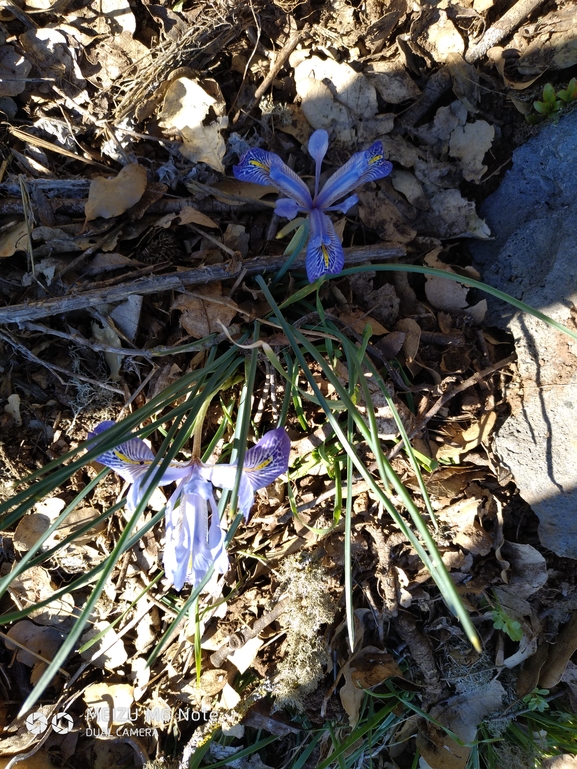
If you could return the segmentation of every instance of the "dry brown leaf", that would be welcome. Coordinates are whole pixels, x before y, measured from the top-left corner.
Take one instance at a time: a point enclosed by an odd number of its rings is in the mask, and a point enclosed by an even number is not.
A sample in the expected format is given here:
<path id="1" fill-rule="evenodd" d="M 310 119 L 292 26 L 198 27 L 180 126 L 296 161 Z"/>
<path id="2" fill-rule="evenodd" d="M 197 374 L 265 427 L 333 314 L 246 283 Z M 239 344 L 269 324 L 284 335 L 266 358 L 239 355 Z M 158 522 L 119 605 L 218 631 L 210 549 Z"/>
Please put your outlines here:
<path id="1" fill-rule="evenodd" d="M 449 729 L 464 743 L 473 743 L 477 734 L 477 728 L 486 715 L 495 711 L 501 711 L 504 697 L 506 693 L 503 687 L 496 679 L 475 689 L 450 698 L 446 703 L 432 708 L 430 715 L 441 726 L 429 721 L 425 722 L 417 738 L 417 745 L 423 758 L 432 769 L 465 769 L 471 749 L 454 741 L 442 727 Z"/>
<path id="2" fill-rule="evenodd" d="M 13 545 L 21 553 L 28 551 L 47 530 L 50 526 L 50 521 L 48 517 L 37 513 L 33 513 L 23 517 L 19 522 L 15 531 Z"/>
<path id="3" fill-rule="evenodd" d="M 163 228 L 169 228 L 174 220 L 178 218 L 181 225 L 189 224 L 190 223 L 211 228 L 217 228 L 220 226 L 214 220 L 204 214 L 191 206 L 187 205 L 182 208 L 180 212 L 166 214 L 157 221 L 155 226 Z"/>
<path id="4" fill-rule="evenodd" d="M 474 114 L 478 112 L 477 104 L 480 98 L 479 77 L 476 68 L 472 65 L 467 63 L 463 57 L 457 53 L 450 53 L 447 59 L 447 65 L 451 76 L 453 93 L 466 108 L 470 114 Z"/>
<path id="5" fill-rule="evenodd" d="M 107 730 L 113 725 L 121 725 L 130 719 L 130 709 L 134 702 L 133 686 L 126 684 L 94 683 L 88 686 L 84 691 L 82 696 L 87 708 L 96 712 L 96 722 L 101 729 Z"/>
<path id="6" fill-rule="evenodd" d="M 56 589 L 51 581 L 48 571 L 40 566 L 31 566 L 24 572 L 13 579 L 8 589 L 15 603 L 20 606 L 28 606 L 33 605 L 51 597 Z M 71 594 L 66 593 L 42 608 L 34 609 L 29 616 L 38 624 L 67 628 L 73 624 L 72 613 L 74 609 L 74 601 Z"/>
<path id="7" fill-rule="evenodd" d="M 16 656 L 19 661 L 32 669 L 30 680 L 33 685 L 37 682 L 62 644 L 63 640 L 63 634 L 54 627 L 39 626 L 27 620 L 23 620 L 14 624 L 7 632 L 8 637 L 5 641 L 6 647 L 11 650 L 18 649 Z M 20 648 L 16 643 L 10 643 L 9 639 L 25 647 L 25 649 Z M 33 655 L 39 655 L 43 660 L 38 657 Z"/>
<path id="8" fill-rule="evenodd" d="M 449 524 L 453 532 L 453 541 L 474 555 L 487 555 L 493 547 L 493 536 L 485 530 L 479 518 L 483 513 L 482 500 L 472 497 L 460 501 L 438 512 L 438 517 Z"/>
<path id="9" fill-rule="evenodd" d="M 104 631 L 104 635 L 95 643 L 86 650 L 81 653 L 82 657 L 96 666 L 109 670 L 114 671 L 121 666 L 127 661 L 128 657 L 123 641 L 112 627 L 108 621 L 98 621 L 81 637 L 81 645 L 85 645 L 89 641 Z"/>
<path id="10" fill-rule="evenodd" d="M 373 337 L 375 335 L 379 336 L 387 334 L 387 329 L 378 321 L 360 309 L 351 309 L 348 311 L 339 313 L 340 318 L 346 326 L 351 328 L 359 334 L 363 334 L 367 326 L 370 325 Z"/>
<path id="11" fill-rule="evenodd" d="M 400 104 L 410 99 L 416 99 L 421 95 L 421 91 L 404 67 L 400 59 L 389 61 L 378 61 L 369 63 L 365 71 L 365 75 L 369 81 L 377 90 L 385 102 L 392 104 Z"/>
<path id="12" fill-rule="evenodd" d="M 529 87 L 538 80 L 542 73 L 530 77 L 519 75 L 519 79 L 512 79 L 511 59 L 507 55 L 508 51 L 499 46 L 495 46 L 487 51 L 487 56 L 493 64 L 501 76 L 505 85 L 514 90 L 523 90 Z"/>
<path id="13" fill-rule="evenodd" d="M 223 159 L 226 149 L 221 131 L 228 126 L 228 119 L 223 111 L 224 103 L 220 98 L 214 98 L 195 81 L 182 76 L 171 83 L 166 93 L 160 118 L 163 128 L 168 131 L 178 131 L 183 142 L 180 148 L 181 154 L 189 160 L 196 163 L 203 162 L 219 172 L 224 173 Z M 205 120 L 211 109 L 216 113 L 216 118 L 209 125 L 205 124 Z"/>
<path id="14" fill-rule="evenodd" d="M 395 190 L 404 195 L 410 204 L 421 210 L 427 210 L 430 208 L 428 200 L 420 183 L 412 173 L 407 171 L 394 169 L 390 177 L 391 182 Z"/>
<path id="15" fill-rule="evenodd" d="M 222 326 L 227 327 L 237 313 L 238 309 L 237 305 L 231 300 L 223 297 L 220 282 L 215 282 L 207 286 L 199 286 L 193 296 L 189 293 L 179 295 L 173 304 L 172 309 L 181 310 L 180 323 L 186 332 L 197 339 L 203 338 L 213 333 L 222 331 Z"/>
<path id="16" fill-rule="evenodd" d="M 17 250 L 26 251 L 28 247 L 27 238 L 27 224 L 23 221 L 15 224 L 0 235 L 0 258 L 12 256 Z"/>
<path id="17" fill-rule="evenodd" d="M 42 750 L 40 750 L 23 759 L 18 761 L 17 765 L 18 769 L 55 769 L 49 754 Z M 0 757 L 0 769 L 5 769 L 11 759 L 8 757 Z M 0 741 L 0 752 L 3 748 L 3 741 Z"/>
<path id="18" fill-rule="evenodd" d="M 530 43 L 517 62 L 517 69 L 521 75 L 540 75 L 548 69 L 557 70 L 574 66 L 577 62 L 577 43 L 575 32 L 577 25 L 577 9 L 574 4 L 570 4 L 566 7 L 553 12 L 538 20 L 533 28 L 537 34 Z"/>
<path id="19" fill-rule="evenodd" d="M 481 178 L 488 168 L 482 163 L 485 155 L 492 145 L 495 134 L 494 126 L 483 120 L 479 120 L 462 126 L 457 126 L 450 135 L 449 154 L 461 161 L 461 169 L 465 180 L 480 183 Z"/>
<path id="20" fill-rule="evenodd" d="M 301 107 L 306 118 L 314 129 L 326 129 L 339 141 L 348 144 L 355 140 L 359 117 L 365 120 L 374 117 L 378 111 L 376 91 L 374 87 L 363 74 L 356 71 L 346 63 L 339 63 L 332 59 L 322 59 L 316 56 L 310 56 L 295 67 L 294 74 L 297 92 L 301 99 Z"/>
<path id="21" fill-rule="evenodd" d="M 412 27 L 420 29 L 418 37 L 418 43 L 432 58 L 437 64 L 445 63 L 452 52 L 463 55 L 465 46 L 463 38 L 456 28 L 453 22 L 444 10 L 432 9 L 425 11 Z"/>
<path id="22" fill-rule="evenodd" d="M 411 318 L 406 318 L 398 320 L 395 326 L 397 331 L 401 331 L 405 336 L 402 349 L 407 363 L 412 362 L 416 356 L 419 348 L 421 335 L 421 328 L 417 322 Z"/>
<path id="23" fill-rule="evenodd" d="M 378 685 L 389 678 L 396 676 L 402 677 L 401 669 L 391 654 L 372 646 L 366 646 L 351 659 L 350 666 L 352 673 L 352 678 L 356 685 L 364 689 L 368 689 Z"/>
<path id="24" fill-rule="evenodd" d="M 145 191 L 147 182 L 146 172 L 144 168 L 137 164 L 131 164 L 124 167 L 115 178 L 98 177 L 92 180 L 89 190 L 89 194 L 85 209 L 86 220 L 91 221 L 99 217 L 107 219 L 121 215 L 140 200 Z"/>
<path id="25" fill-rule="evenodd" d="M 275 187 L 237 180 L 232 178 L 225 178 L 212 185 L 213 190 L 223 193 L 221 198 L 216 192 L 214 196 L 217 201 L 232 205 L 244 205 L 245 199 L 252 200 L 259 200 L 266 195 L 273 193 L 278 194 Z M 234 200 L 234 198 L 242 198 L 242 200 Z"/>
<path id="26" fill-rule="evenodd" d="M 103 519 L 81 535 L 75 533 L 79 529 L 95 518 L 100 515 L 100 511 L 92 507 L 85 507 L 87 508 L 76 509 L 72 511 L 58 528 L 55 534 L 55 538 L 63 539 L 73 534 L 75 534 L 73 545 L 78 546 L 94 540 L 98 534 L 107 528 L 107 523 Z"/>
<path id="27" fill-rule="evenodd" d="M 305 116 L 300 106 L 292 104 L 288 104 L 284 109 L 282 118 L 277 125 L 277 129 L 292 136 L 302 145 L 306 145 L 312 132 L 312 129 Z"/>
<path id="28" fill-rule="evenodd" d="M 242 647 L 236 650 L 228 656 L 228 660 L 234 664 L 238 671 L 242 674 L 251 666 L 264 642 L 259 637 L 255 637 L 246 642 Z"/>

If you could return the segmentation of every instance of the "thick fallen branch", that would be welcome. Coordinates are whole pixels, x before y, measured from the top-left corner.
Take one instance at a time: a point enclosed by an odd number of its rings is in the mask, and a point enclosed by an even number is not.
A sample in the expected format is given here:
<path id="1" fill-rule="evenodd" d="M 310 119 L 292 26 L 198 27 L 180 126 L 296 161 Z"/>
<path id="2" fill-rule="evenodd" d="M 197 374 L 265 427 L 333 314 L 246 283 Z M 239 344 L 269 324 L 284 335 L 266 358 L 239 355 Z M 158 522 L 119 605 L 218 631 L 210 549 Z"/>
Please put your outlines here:
<path id="1" fill-rule="evenodd" d="M 213 282 L 236 278 L 241 275 L 250 276 L 278 271 L 286 261 L 286 256 L 263 256 L 248 260 L 232 261 L 225 265 L 213 265 L 156 276 L 144 277 L 117 285 L 103 288 L 83 291 L 36 302 L 29 302 L 0 308 L 0 324 L 14 323 L 19 324 L 50 316 L 84 309 L 102 304 L 122 301 L 131 295 L 137 294 L 144 295 L 170 290 L 178 290 L 191 285 L 203 285 Z M 391 247 L 377 245 L 345 249 L 345 259 L 348 266 L 373 260 L 388 261 L 401 258 L 406 254 L 405 249 L 400 246 Z M 294 269 L 303 269 L 305 260 L 304 255 L 296 260 Z"/>

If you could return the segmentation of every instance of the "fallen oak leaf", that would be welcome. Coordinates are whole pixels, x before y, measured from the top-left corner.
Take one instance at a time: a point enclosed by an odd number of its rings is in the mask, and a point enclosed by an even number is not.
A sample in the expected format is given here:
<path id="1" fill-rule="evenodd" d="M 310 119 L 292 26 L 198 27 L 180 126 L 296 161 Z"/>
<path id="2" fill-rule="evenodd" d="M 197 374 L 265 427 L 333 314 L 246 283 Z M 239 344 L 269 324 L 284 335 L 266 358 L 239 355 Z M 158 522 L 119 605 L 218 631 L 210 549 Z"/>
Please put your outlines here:
<path id="1" fill-rule="evenodd" d="M 131 164 L 124 167 L 115 178 L 97 177 L 91 181 L 88 198 L 85 208 L 86 222 L 91 221 L 100 217 L 106 219 L 121 215 L 137 203 L 141 198 L 146 190 L 147 180 L 145 169 L 137 164 Z"/>

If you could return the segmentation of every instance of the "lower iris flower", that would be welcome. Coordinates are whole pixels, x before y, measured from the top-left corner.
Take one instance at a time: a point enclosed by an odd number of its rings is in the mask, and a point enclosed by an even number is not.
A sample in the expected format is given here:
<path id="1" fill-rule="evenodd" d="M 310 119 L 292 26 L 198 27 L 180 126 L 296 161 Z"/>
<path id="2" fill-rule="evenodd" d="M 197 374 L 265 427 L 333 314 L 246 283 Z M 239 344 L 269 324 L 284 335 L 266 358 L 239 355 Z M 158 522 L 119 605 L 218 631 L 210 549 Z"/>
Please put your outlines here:
<path id="1" fill-rule="evenodd" d="M 221 524 L 214 495 L 214 488 L 233 489 L 237 471 L 237 463 L 209 465 L 195 458 L 189 463 L 171 462 L 156 484 L 160 486 L 177 481 L 177 486 L 166 506 L 166 540 L 163 558 L 165 575 L 178 591 L 186 582 L 194 586 L 199 585 L 213 565 L 215 576 L 226 573 L 229 564 L 225 544 L 225 532 Z M 269 485 L 288 469 L 290 440 L 282 427 L 265 434 L 255 446 L 246 451 L 241 474 L 238 496 L 239 510 L 247 520 L 257 490 Z M 140 438 L 132 438 L 121 445 L 98 456 L 97 461 L 113 470 L 132 485 L 126 500 L 128 509 L 133 512 L 150 484 L 142 481 L 156 456 Z M 93 438 L 116 423 L 110 421 L 99 424 L 88 437 Z M 152 470 L 150 480 L 155 476 Z"/>
<path id="2" fill-rule="evenodd" d="M 348 194 L 364 183 L 385 177 L 392 171 L 393 166 L 384 156 L 382 143 L 378 140 L 367 150 L 353 154 L 349 160 L 330 177 L 319 192 L 321 164 L 328 148 L 328 133 L 321 128 L 312 134 L 308 143 L 308 151 L 315 161 L 315 176 L 314 195 L 311 194 L 305 182 L 274 153 L 257 148 L 251 149 L 242 156 L 238 165 L 233 167 L 234 176 L 239 180 L 274 186 L 288 197 L 278 200 L 275 209 L 278 215 L 293 220 L 299 212 L 309 215 L 309 236 L 306 255 L 306 268 L 309 281 L 313 282 L 323 275 L 340 273 L 344 265 L 344 254 L 342 245 L 326 212 L 335 211 L 346 213 L 358 200 L 356 195 Z M 335 202 L 348 195 L 346 199 L 335 206 Z"/>

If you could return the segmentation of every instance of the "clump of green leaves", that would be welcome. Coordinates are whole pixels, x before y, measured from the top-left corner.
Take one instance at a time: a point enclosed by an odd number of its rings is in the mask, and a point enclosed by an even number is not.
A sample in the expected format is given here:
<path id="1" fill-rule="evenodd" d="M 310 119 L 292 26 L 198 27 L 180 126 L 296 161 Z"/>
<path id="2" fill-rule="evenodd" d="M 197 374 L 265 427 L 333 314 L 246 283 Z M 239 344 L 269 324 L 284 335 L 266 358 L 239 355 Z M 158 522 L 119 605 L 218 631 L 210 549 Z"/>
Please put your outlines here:
<path id="1" fill-rule="evenodd" d="M 523 701 L 530 711 L 537 711 L 541 713 L 545 712 L 549 708 L 549 704 L 546 698 L 550 691 L 547 689 L 542 689 L 536 688 L 529 694 L 524 697 Z"/>
<path id="2" fill-rule="evenodd" d="M 556 117 L 565 109 L 577 101 L 577 78 L 572 78 L 566 89 L 555 92 L 554 86 L 549 83 L 544 86 L 542 100 L 533 102 L 533 107 L 538 114 L 527 115 L 525 119 L 532 124 L 535 124 L 543 118 Z"/>
<path id="3" fill-rule="evenodd" d="M 498 602 L 492 612 L 492 616 L 494 628 L 498 630 L 502 630 L 505 633 L 514 641 L 520 641 L 523 636 L 523 631 L 520 623 L 507 614 L 503 607 Z"/>

